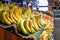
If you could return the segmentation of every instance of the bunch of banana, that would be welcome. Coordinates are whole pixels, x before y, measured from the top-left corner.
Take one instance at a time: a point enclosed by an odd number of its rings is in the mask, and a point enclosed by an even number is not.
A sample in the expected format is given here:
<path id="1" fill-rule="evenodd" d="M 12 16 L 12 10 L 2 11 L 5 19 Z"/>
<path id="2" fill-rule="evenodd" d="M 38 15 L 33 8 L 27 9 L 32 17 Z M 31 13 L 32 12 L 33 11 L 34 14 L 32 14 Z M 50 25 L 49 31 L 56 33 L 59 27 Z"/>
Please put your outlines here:
<path id="1" fill-rule="evenodd" d="M 54 29 L 54 24 L 53 26 L 49 20 L 48 20 L 45 26 L 45 30 L 48 30 L 52 33 Z"/>
<path id="2" fill-rule="evenodd" d="M 10 10 L 9 5 L 8 6 L 6 2 L 5 4 L 0 3 L 0 20 L 2 23 L 10 25 L 11 24 L 9 20 L 8 22 L 7 15 L 7 13 L 10 13 L 8 11 Z"/>
<path id="3" fill-rule="evenodd" d="M 43 31 L 41 35 L 39 36 L 39 40 L 49 40 L 52 35 L 48 30 L 44 30 L 46 31 Z"/>
<path id="4" fill-rule="evenodd" d="M 37 32 L 39 29 L 39 27 L 37 23 L 37 19 L 34 17 L 31 18 L 32 22 L 33 28 L 36 29 Z"/>
<path id="5" fill-rule="evenodd" d="M 32 12 L 30 10 L 23 7 L 21 7 L 22 11 L 21 16 L 22 14 L 22 18 L 30 18 L 32 16 Z"/>
<path id="6" fill-rule="evenodd" d="M 35 16 L 31 18 L 22 19 L 20 22 L 17 27 L 18 27 L 18 30 L 21 31 L 22 33 L 27 34 L 27 32 L 28 32 L 29 34 L 34 33 L 40 29 L 40 25 L 38 25 L 38 24 L 40 20 L 39 20 L 39 17 L 38 20 L 36 18 Z M 21 24 L 22 20 L 24 20 L 24 22 L 23 23 L 24 25 Z M 25 33 L 24 33 L 24 31 L 21 30 L 25 30 Z M 26 32 L 26 31 L 28 31 Z M 37 16 L 38 17 L 38 16 Z M 38 22 L 37 21 L 38 21 Z M 21 27 L 22 27 L 22 28 Z"/>
<path id="7" fill-rule="evenodd" d="M 10 5 L 9 6 L 6 2 L 5 4 L 0 3 L 0 21 L 4 24 L 11 25 L 13 23 L 17 24 L 17 26 L 18 30 L 24 34 L 28 34 L 26 35 L 31 34 L 32 34 L 39 30 L 41 26 L 45 25 L 45 30 L 50 30 L 48 31 L 52 32 L 54 28 L 53 25 L 51 25 L 50 21 L 47 21 L 45 24 L 44 22 L 42 14 L 40 14 L 38 13 L 40 12 L 36 12 L 39 14 L 32 14 L 34 13 L 29 9 L 24 8 L 26 7 L 20 7 L 16 5 L 13 3 Z"/>
<path id="8" fill-rule="evenodd" d="M 40 27 L 44 25 L 44 23 L 42 19 L 42 16 L 40 15 L 36 16 L 35 17 L 37 21 L 38 26 Z"/>
<path id="9" fill-rule="evenodd" d="M 21 19 L 20 12 L 21 14 L 20 8 L 14 4 L 9 5 L 6 3 L 4 4 L 0 3 L 0 7 L 1 5 L 0 10 L 0 21 L 4 24 L 11 25 L 13 23 L 18 23 Z"/>
<path id="10" fill-rule="evenodd" d="M 39 28 L 38 26 L 38 28 L 35 26 L 34 28 L 33 23 L 31 19 L 29 18 L 26 19 L 22 19 L 18 25 L 17 23 L 18 30 L 23 33 L 29 35 L 27 34 L 32 34 L 36 32 L 36 29 L 38 32 Z M 34 25 L 38 25 L 36 24 L 34 24 Z M 23 23 L 21 22 L 24 21 Z"/>

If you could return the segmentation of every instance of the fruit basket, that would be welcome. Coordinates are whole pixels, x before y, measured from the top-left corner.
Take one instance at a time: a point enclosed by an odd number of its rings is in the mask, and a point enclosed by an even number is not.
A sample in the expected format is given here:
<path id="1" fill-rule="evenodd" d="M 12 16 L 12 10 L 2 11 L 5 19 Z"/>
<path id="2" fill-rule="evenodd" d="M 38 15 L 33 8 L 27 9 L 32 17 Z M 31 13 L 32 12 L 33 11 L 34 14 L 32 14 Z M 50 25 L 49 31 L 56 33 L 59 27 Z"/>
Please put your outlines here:
<path id="1" fill-rule="evenodd" d="M 23 38 L 28 38 L 28 36 L 32 35 L 32 36 L 34 36 L 35 40 L 39 40 L 40 39 L 42 40 L 41 38 L 43 37 L 41 37 L 41 34 L 42 36 L 46 34 L 47 36 L 46 37 L 48 36 L 49 38 L 47 38 L 52 40 L 51 38 L 52 38 L 52 33 L 54 29 L 54 24 L 53 24 L 54 18 L 50 16 L 50 13 L 49 16 L 47 14 L 46 12 L 37 12 L 37 11 L 34 11 L 32 12 L 30 9 L 27 9 L 25 7 L 20 7 L 20 6 L 18 6 L 15 3 L 8 4 L 8 3 L 2 3 L 2 2 L 0 2 L 0 26 L 6 29 L 9 30 L 9 28 L 12 28 L 12 29 L 10 29 L 11 30 L 13 31 L 13 33 L 15 33 L 16 35 L 18 35 L 18 36 L 22 36 Z M 43 34 L 44 32 L 45 34 Z M 48 31 L 50 31 L 48 32 Z M 43 35 L 42 34 L 43 34 Z M 49 36 L 48 36 L 49 35 Z M 45 37 L 44 38 L 45 38 Z"/>

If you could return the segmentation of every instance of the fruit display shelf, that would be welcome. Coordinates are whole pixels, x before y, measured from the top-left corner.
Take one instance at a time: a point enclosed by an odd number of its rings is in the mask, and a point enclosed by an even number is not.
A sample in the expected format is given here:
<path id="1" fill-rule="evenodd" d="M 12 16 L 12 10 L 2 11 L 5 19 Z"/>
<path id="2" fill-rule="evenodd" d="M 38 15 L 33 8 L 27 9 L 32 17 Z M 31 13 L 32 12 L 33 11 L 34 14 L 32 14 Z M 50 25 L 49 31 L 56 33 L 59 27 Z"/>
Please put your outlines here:
<path id="1" fill-rule="evenodd" d="M 54 18 L 50 16 L 47 15 L 46 12 L 41 12 L 33 11 L 29 9 L 27 9 L 24 7 L 17 6 L 15 3 L 7 4 L 9 3 L 4 3 L 0 2 L 0 26 L 8 30 L 9 31 L 10 31 L 15 34 L 19 36 L 22 36 L 20 37 L 27 39 L 25 38 L 29 38 L 30 37 L 27 37 L 31 35 L 35 37 L 32 37 L 36 40 L 42 39 L 42 38 L 46 40 L 47 38 L 49 40 L 50 38 L 51 36 L 52 38 L 52 33 L 54 29 L 54 23 L 53 25 L 54 19 Z M 46 36 L 45 37 L 45 35 L 46 35 Z"/>

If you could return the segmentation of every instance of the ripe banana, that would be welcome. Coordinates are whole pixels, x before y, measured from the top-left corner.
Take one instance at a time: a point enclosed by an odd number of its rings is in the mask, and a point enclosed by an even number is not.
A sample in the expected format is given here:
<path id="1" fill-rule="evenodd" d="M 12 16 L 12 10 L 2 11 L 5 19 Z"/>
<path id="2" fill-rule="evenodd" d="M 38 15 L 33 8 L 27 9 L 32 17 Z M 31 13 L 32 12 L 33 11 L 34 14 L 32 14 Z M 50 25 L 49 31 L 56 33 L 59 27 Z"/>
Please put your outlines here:
<path id="1" fill-rule="evenodd" d="M 3 24 L 4 22 L 2 19 L 2 14 L 1 16 L 2 12 L 1 10 L 0 15 L 0 20 Z"/>
<path id="2" fill-rule="evenodd" d="M 30 15 L 29 10 L 27 10 L 26 9 L 25 14 L 27 18 L 31 16 Z"/>
<path id="3" fill-rule="evenodd" d="M 11 21 L 10 23 L 6 17 L 6 14 L 9 12 L 5 11 L 1 14 L 3 16 L 1 16 L 3 21 L 4 21 L 5 24 L 10 25 L 11 23 Z"/>
<path id="4" fill-rule="evenodd" d="M 29 19 L 26 19 L 24 23 L 25 27 L 26 30 L 31 33 L 31 30 L 29 24 Z"/>
<path id="5" fill-rule="evenodd" d="M 18 18 L 16 17 L 14 13 L 12 13 L 12 15 L 15 21 L 18 22 Z"/>
<path id="6" fill-rule="evenodd" d="M 31 16 L 29 17 L 33 17 L 33 15 L 31 9 L 28 9 L 28 13 L 29 12 L 28 14 Z"/>
<path id="7" fill-rule="evenodd" d="M 4 10 L 9 11 L 10 9 L 9 5 L 6 3 L 4 5 L 4 8 L 5 6 Z"/>
<path id="8" fill-rule="evenodd" d="M 47 21 L 47 25 L 46 23 L 45 28 L 46 30 L 50 28 L 51 22 L 49 21 Z"/>
<path id="9" fill-rule="evenodd" d="M 21 22 L 17 23 L 16 22 L 17 29 L 21 32 L 19 24 Z"/>
<path id="10" fill-rule="evenodd" d="M 40 28 L 42 26 L 40 20 L 41 15 L 40 14 L 37 18 L 37 23 Z"/>
<path id="11" fill-rule="evenodd" d="M 0 11 L 3 11 L 4 9 L 4 8 L 3 4 L 0 4 Z"/>
<path id="12" fill-rule="evenodd" d="M 20 17 L 22 13 L 22 9 L 20 8 L 19 8 L 19 13 Z"/>
<path id="13" fill-rule="evenodd" d="M 16 23 L 16 21 L 14 19 L 12 14 L 13 14 L 12 10 L 10 10 L 10 15 L 9 13 L 10 17 L 10 19 L 14 22 L 12 23 Z"/>
<path id="14" fill-rule="evenodd" d="M 21 18 L 27 18 L 24 16 L 28 16 L 25 14 L 26 8 L 25 7 L 21 7 L 22 12 L 21 16 L 23 17 Z"/>
<path id="15" fill-rule="evenodd" d="M 37 31 L 39 30 L 38 24 L 36 22 L 34 16 L 32 19 L 33 26 L 34 24 L 33 28 Z"/>
<path id="16" fill-rule="evenodd" d="M 22 33 L 28 35 L 30 33 L 25 29 L 24 24 L 24 20 L 25 22 L 24 18 L 19 24 L 20 29 L 19 27 L 20 31 L 22 31 Z"/>
<path id="17" fill-rule="evenodd" d="M 9 11 L 6 15 L 7 19 L 12 23 L 13 22 L 10 18 Z"/>
<path id="18" fill-rule="evenodd" d="M 39 20 L 40 21 L 38 17 L 38 15 L 37 15 L 35 16 L 34 17 L 34 18 L 39 28 L 40 28 L 41 24 L 40 26 Z"/>
<path id="19" fill-rule="evenodd" d="M 19 22 L 21 19 L 20 16 L 21 18 L 19 11 L 19 9 L 15 9 L 14 13 L 18 20 Z"/>
<path id="20" fill-rule="evenodd" d="M 16 8 L 14 15 L 15 13 L 15 15 L 18 19 L 18 23 L 21 21 L 22 17 L 21 13 L 22 15 L 22 11 L 19 7 L 17 10 Z"/>
<path id="21" fill-rule="evenodd" d="M 31 19 L 29 24 L 31 25 L 29 25 L 31 30 L 31 33 L 35 33 L 35 30 L 32 25 L 32 21 Z"/>
<path id="22" fill-rule="evenodd" d="M 50 32 L 52 33 L 54 29 L 54 26 L 52 24 L 49 28 Z"/>
<path id="23" fill-rule="evenodd" d="M 40 20 L 41 25 L 44 25 L 45 24 L 43 18 L 42 20 L 42 16 L 41 15 Z"/>

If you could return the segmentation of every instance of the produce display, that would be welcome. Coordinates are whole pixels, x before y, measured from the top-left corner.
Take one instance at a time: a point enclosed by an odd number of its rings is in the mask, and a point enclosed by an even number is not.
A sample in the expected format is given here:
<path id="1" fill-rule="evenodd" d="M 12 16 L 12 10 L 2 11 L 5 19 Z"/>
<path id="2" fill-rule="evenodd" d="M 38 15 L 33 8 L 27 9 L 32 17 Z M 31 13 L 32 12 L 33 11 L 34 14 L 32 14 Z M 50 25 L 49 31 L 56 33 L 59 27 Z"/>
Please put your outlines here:
<path id="1" fill-rule="evenodd" d="M 39 40 L 48 40 L 52 35 L 53 29 L 54 31 L 54 27 L 53 20 L 54 22 L 53 17 L 49 16 L 48 15 L 43 13 L 44 12 L 34 12 L 33 10 L 33 12 L 29 9 L 24 8 L 26 7 L 20 7 L 16 5 L 13 3 L 9 5 L 10 4 L 4 3 L 5 4 L 1 3 L 0 4 L 0 20 L 2 23 L 2 24 L 10 26 L 11 24 L 15 23 L 16 25 L 16 27 L 22 35 L 26 35 L 33 34 L 36 32 L 38 32 L 41 27 L 44 26 L 44 30 L 40 36 L 39 35 Z"/>

